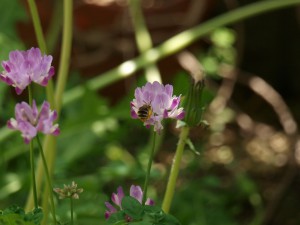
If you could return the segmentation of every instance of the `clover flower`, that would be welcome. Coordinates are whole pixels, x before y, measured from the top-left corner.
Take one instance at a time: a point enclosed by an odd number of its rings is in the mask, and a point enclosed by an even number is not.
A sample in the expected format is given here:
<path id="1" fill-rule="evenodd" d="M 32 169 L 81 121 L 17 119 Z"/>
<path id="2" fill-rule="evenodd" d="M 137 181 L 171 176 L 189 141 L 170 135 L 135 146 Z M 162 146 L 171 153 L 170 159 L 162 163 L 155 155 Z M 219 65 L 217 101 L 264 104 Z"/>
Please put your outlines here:
<path id="1" fill-rule="evenodd" d="M 65 185 L 64 183 L 64 188 L 54 188 L 53 191 L 57 193 L 59 195 L 59 199 L 70 198 L 75 199 L 79 199 L 79 194 L 83 192 L 83 189 L 81 188 L 77 188 L 77 184 L 73 181 L 72 181 L 71 185 Z"/>
<path id="2" fill-rule="evenodd" d="M 21 94 L 24 89 L 32 82 L 34 82 L 44 86 L 48 85 L 48 81 L 54 74 L 54 68 L 51 64 L 52 60 L 52 55 L 42 55 L 39 48 L 32 48 L 26 51 L 20 51 L 18 50 L 10 52 L 9 56 L 9 60 L 2 62 L 2 66 L 4 70 L 0 75 L 0 79 L 9 85 L 12 85 L 15 89 L 17 94 Z"/>
<path id="3" fill-rule="evenodd" d="M 164 86 L 164 85 L 156 81 L 152 83 L 147 82 L 145 86 L 135 89 L 135 98 L 131 103 L 131 117 L 135 119 L 139 119 L 144 122 L 144 125 L 148 128 L 152 125 L 154 125 L 154 131 L 159 133 L 163 128 L 161 121 L 167 118 L 171 118 L 180 120 L 184 118 L 184 112 L 183 108 L 179 108 L 180 100 L 180 96 L 173 96 L 173 86 L 168 84 Z"/>
<path id="4" fill-rule="evenodd" d="M 43 132 L 41 133 L 47 134 L 58 135 L 60 131 L 58 125 L 58 124 L 53 125 L 53 121 L 58 117 L 56 111 L 51 111 L 49 103 L 45 101 L 42 105 L 40 112 L 38 111 L 35 101 L 33 101 L 32 107 L 25 102 L 18 103 L 15 107 L 15 119 L 11 118 L 7 123 L 8 127 L 11 129 L 18 130 L 21 132 L 25 142 L 27 144 L 36 136 L 38 132 Z"/>
<path id="5" fill-rule="evenodd" d="M 123 188 L 120 185 L 117 190 L 117 193 L 113 193 L 111 197 L 112 202 L 116 205 L 122 210 L 122 205 L 121 207 L 122 200 L 124 196 Z M 132 185 L 130 188 L 130 196 L 136 199 L 142 204 L 143 194 L 143 192 L 140 186 L 138 186 Z M 108 202 L 105 202 L 105 204 L 108 210 L 107 209 L 105 213 L 105 217 L 107 220 L 110 216 L 112 214 L 118 211 L 113 205 Z M 154 205 L 154 201 L 152 199 L 148 198 L 145 203 L 145 205 Z M 129 219 L 131 218 L 126 218 Z"/>

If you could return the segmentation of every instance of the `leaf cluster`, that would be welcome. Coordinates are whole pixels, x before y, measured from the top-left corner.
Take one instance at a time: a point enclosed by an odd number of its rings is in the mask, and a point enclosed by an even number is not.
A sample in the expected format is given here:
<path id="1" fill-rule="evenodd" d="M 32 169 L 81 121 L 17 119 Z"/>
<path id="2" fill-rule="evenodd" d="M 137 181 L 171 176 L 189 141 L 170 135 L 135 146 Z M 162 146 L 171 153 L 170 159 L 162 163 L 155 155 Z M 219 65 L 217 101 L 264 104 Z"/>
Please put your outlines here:
<path id="1" fill-rule="evenodd" d="M 123 225 L 127 224 L 138 225 L 180 225 L 181 223 L 173 216 L 164 212 L 161 208 L 157 206 L 145 205 L 140 204 L 140 202 L 134 198 L 130 196 L 125 196 L 122 200 L 122 210 L 112 214 L 107 221 L 106 224 L 111 225 Z"/>
<path id="2" fill-rule="evenodd" d="M 31 212 L 25 213 L 24 209 L 18 206 L 14 205 L 11 206 L 1 211 L 0 212 L 0 225 L 39 225 L 41 222 L 43 217 L 43 213 L 41 208 L 36 208 L 32 211 Z"/>

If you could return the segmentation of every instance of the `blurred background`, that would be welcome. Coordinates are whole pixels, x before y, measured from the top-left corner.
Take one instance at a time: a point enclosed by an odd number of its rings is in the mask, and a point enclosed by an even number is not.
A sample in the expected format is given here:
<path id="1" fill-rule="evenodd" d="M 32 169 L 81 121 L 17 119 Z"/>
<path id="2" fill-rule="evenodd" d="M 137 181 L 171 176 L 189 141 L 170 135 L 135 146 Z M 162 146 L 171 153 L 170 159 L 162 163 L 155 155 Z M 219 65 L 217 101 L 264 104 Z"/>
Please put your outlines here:
<path id="1" fill-rule="evenodd" d="M 300 176 L 299 172 L 300 150 L 298 127 L 300 116 L 299 98 L 300 70 L 300 7 L 291 7 L 270 12 L 217 29 L 175 54 L 159 61 L 157 65 L 163 82 L 173 84 L 175 95 L 186 95 L 190 82 L 188 61 L 196 62 L 196 68 L 203 68 L 206 76 L 206 86 L 202 99 L 205 109 L 204 118 L 210 126 L 193 128 L 190 135 L 191 143 L 185 151 L 171 212 L 185 225 L 219 225 L 252 224 L 293 225 L 300 224 Z M 117 66 L 121 63 L 139 55 L 129 6 L 127 0 L 74 0 L 72 55 L 67 90 L 80 86 L 85 88 L 82 96 L 64 106 L 60 120 L 61 134 L 58 138 L 58 147 L 54 173 L 54 186 L 61 186 L 74 180 L 85 190 L 74 206 L 78 224 L 100 224 L 104 222 L 104 203 L 120 184 L 128 191 L 131 184 L 143 184 L 151 137 L 150 133 L 139 120 L 131 120 L 129 104 L 133 97 L 135 88 L 146 83 L 143 69 L 134 75 L 105 87 L 96 92 L 85 86 L 85 82 Z M 257 1 L 243 0 L 142 0 L 141 4 L 146 24 L 154 45 L 157 46 L 178 33 L 201 24 L 219 15 Z M 15 203 L 21 205 L 25 204 L 30 184 L 28 151 L 17 132 L 7 134 L 6 121 L 13 115 L 15 103 L 26 98 L 26 94 L 17 97 L 12 89 L 0 82 L 0 103 L 1 109 L 0 130 L 0 209 Z M 7 60 L 10 50 L 27 49 L 37 44 L 27 4 L 25 0 L 0 0 L 0 60 Z M 174 121 L 166 121 L 164 131 L 160 136 L 152 172 L 149 194 L 157 204 L 161 204 L 173 156 L 176 148 L 179 133 Z M 60 56 L 63 7 L 61 0 L 36 0 L 49 52 L 54 56 L 54 66 L 57 70 Z M 60 220 L 67 221 L 69 217 L 62 212 L 68 208 L 68 202 L 58 201 Z M 39 101 L 45 98 L 44 91 L 36 87 Z"/>

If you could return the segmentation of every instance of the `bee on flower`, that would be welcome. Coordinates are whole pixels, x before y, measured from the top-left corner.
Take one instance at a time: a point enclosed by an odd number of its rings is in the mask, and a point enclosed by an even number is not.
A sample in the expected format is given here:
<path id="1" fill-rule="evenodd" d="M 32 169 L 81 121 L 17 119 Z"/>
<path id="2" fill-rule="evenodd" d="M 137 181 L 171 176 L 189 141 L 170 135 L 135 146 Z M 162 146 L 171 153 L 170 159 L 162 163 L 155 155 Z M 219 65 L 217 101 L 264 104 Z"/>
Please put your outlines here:
<path id="1" fill-rule="evenodd" d="M 152 83 L 148 82 L 146 85 L 136 89 L 134 94 L 135 98 L 130 104 L 131 108 L 131 117 L 134 119 L 140 119 L 148 129 L 152 124 L 154 127 L 154 131 L 159 133 L 163 128 L 161 121 L 164 119 L 169 118 L 176 119 L 180 120 L 184 118 L 185 113 L 182 107 L 179 107 L 180 101 L 180 96 L 173 96 L 173 86 L 168 84 L 166 85 L 161 84 L 156 81 Z"/>

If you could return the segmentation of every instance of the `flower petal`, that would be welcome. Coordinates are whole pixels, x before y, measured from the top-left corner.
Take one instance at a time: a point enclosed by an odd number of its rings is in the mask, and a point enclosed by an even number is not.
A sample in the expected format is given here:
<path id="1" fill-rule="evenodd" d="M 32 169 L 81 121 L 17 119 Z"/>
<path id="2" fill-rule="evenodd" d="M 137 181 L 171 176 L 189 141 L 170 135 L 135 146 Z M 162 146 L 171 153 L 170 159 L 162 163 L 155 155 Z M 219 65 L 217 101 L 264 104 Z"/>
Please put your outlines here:
<path id="1" fill-rule="evenodd" d="M 109 202 L 105 202 L 105 206 L 106 206 L 110 213 L 114 212 L 118 212 L 117 211 Z"/>
<path id="2" fill-rule="evenodd" d="M 136 199 L 141 203 L 142 203 L 143 193 L 141 187 L 139 186 L 132 185 L 130 188 L 130 196 L 135 198 Z"/>
<path id="3" fill-rule="evenodd" d="M 165 86 L 165 93 L 170 97 L 172 97 L 173 91 L 173 86 L 168 84 L 166 85 Z"/>
<path id="4" fill-rule="evenodd" d="M 123 190 L 121 186 L 119 186 L 117 190 L 117 194 L 115 193 L 113 193 L 111 198 L 113 202 L 121 208 L 121 203 L 124 196 Z"/>
<path id="5" fill-rule="evenodd" d="M 145 203 L 145 205 L 151 205 L 151 206 L 155 204 L 153 200 L 149 198 L 148 197 Z"/>

